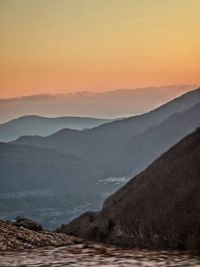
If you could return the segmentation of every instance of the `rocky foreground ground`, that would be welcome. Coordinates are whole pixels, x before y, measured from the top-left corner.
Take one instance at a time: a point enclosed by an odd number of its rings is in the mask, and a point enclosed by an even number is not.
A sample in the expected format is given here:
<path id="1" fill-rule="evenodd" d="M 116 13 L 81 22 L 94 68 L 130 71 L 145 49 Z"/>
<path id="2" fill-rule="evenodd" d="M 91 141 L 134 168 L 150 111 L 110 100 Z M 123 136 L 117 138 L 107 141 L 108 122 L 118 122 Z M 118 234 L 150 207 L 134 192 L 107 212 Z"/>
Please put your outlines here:
<path id="1" fill-rule="evenodd" d="M 54 246 L 54 247 L 67 245 L 81 242 L 81 240 L 67 235 L 44 230 L 42 228 L 40 225 L 30 220 L 25 219 L 23 220 L 18 220 L 15 222 L 4 221 L 0 221 L 0 251 L 11 251 L 16 250 L 31 249 L 41 247 Z"/>
<path id="2" fill-rule="evenodd" d="M 81 266 L 114 266 L 112 267 L 145 266 L 179 266 L 183 267 L 196 266 L 200 266 L 200 259 L 185 253 L 161 251 L 160 252 L 137 249 L 123 249 L 112 246 L 104 246 L 106 245 L 91 242 L 87 242 L 77 238 L 58 233 L 43 230 L 41 226 L 29 220 L 18 218 L 17 222 L 8 222 L 0 221 L 0 267 L 7 267 L 17 266 L 24 267 L 42 267 L 53 266 L 58 267 L 63 266 L 72 266 L 76 267 Z"/>
<path id="3" fill-rule="evenodd" d="M 67 266 L 76 267 L 97 266 L 104 267 L 102 266 L 123 267 L 146 267 L 150 266 L 157 267 L 157 266 L 178 267 L 200 266 L 200 260 L 197 258 L 188 256 L 187 254 L 183 254 L 179 252 L 169 252 L 163 251 L 161 252 L 131 249 L 132 250 L 124 250 L 113 247 L 106 247 L 102 245 L 90 243 L 92 244 L 73 244 L 66 246 L 54 248 L 53 247 L 11 252 L 0 252 L 0 266 L 3 267 L 21 266 L 34 267 L 45 267 L 49 266 L 62 267 Z"/>

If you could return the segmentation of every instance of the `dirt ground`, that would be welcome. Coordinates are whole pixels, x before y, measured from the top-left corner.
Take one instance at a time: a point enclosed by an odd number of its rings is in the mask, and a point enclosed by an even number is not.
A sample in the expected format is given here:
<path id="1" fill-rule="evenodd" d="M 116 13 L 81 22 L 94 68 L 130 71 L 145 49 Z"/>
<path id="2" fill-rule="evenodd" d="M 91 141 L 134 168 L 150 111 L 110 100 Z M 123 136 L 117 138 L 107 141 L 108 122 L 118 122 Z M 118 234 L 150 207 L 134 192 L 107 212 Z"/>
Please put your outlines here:
<path id="1" fill-rule="evenodd" d="M 7 267 L 17 266 L 24 267 L 41 267 L 53 266 L 57 267 L 64 266 L 74 267 L 97 266 L 127 267 L 131 266 L 146 267 L 151 266 L 155 267 L 160 266 L 164 266 L 171 267 L 169 266 L 179 267 L 200 266 L 200 258 L 190 256 L 184 253 L 162 251 L 160 252 L 136 249 L 125 250 L 113 247 L 109 247 L 97 244 L 73 244 L 68 246 L 43 248 L 19 251 L 8 251 L 0 252 L 0 267 Z"/>

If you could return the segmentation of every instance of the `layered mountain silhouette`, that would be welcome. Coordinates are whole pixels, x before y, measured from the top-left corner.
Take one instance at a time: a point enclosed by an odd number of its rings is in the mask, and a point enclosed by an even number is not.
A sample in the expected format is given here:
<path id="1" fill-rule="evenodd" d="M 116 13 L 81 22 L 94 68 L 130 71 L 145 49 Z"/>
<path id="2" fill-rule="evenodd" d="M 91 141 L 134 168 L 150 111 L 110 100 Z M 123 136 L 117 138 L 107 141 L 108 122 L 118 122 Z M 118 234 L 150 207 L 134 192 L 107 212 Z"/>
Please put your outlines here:
<path id="1" fill-rule="evenodd" d="M 37 136 L 31 137 L 22 137 L 15 141 L 18 144 L 27 144 L 42 147 L 52 148 L 59 151 L 83 158 L 91 163 L 98 163 L 105 164 L 108 171 L 112 175 L 132 175 L 141 170 L 162 153 L 186 135 L 194 130 L 199 125 L 200 119 L 200 106 L 195 104 L 200 103 L 200 88 L 182 96 L 148 113 L 138 116 L 131 117 L 106 124 L 100 126 L 92 129 L 82 131 L 78 131 L 67 129 L 62 130 L 48 137 L 41 137 Z M 138 161 L 135 165 L 128 166 L 128 158 L 131 154 L 133 159 L 139 153 L 142 158 L 141 162 Z M 165 134 L 165 138 L 161 139 L 163 134 Z M 168 134 L 171 130 L 174 134 Z M 146 142 L 147 145 L 141 145 Z"/>
<path id="2" fill-rule="evenodd" d="M 89 209 L 99 209 L 103 200 L 126 182 L 128 178 L 140 172 L 159 156 L 177 142 L 200 125 L 200 89 L 196 89 L 146 114 L 115 121 L 90 129 L 80 130 L 64 129 L 48 137 L 34 136 L 25 136 L 18 139 L 14 142 L 0 144 L 0 217 L 6 219 L 11 219 L 15 215 L 32 216 L 29 212 L 34 210 L 34 219 L 38 220 L 38 211 L 40 215 L 39 222 L 49 227 L 49 222 L 53 220 L 52 225 L 68 221 L 82 212 Z"/>
<path id="3" fill-rule="evenodd" d="M 24 135 L 34 135 L 47 136 L 65 128 L 80 130 L 87 128 L 92 128 L 104 123 L 110 122 L 112 120 L 104 119 L 92 118 L 70 117 L 62 117 L 50 118 L 38 116 L 32 116 L 26 116 L 15 119 L 0 125 L 0 142 L 8 142 L 16 139 Z"/>
<path id="4" fill-rule="evenodd" d="M 111 160 L 110 164 L 112 164 L 113 169 L 120 174 L 122 169 L 124 175 L 134 175 L 141 171 L 151 163 L 155 159 L 159 156 L 169 148 L 180 140 L 200 125 L 200 103 L 180 113 L 175 113 L 165 120 L 160 124 L 149 128 L 141 134 L 135 136 L 130 140 L 127 143 L 122 149 L 122 150 L 118 152 L 118 156 L 115 156 L 115 160 Z"/>
<path id="5" fill-rule="evenodd" d="M 102 211 L 96 213 L 92 212 L 87 212 L 67 225 L 62 226 L 59 231 L 86 238 L 123 245 L 149 248 L 192 249 L 200 249 L 200 230 L 199 226 L 200 218 L 200 127 L 195 132 L 189 135 L 156 160 L 146 169 L 131 180 L 122 188 L 105 201 Z"/>

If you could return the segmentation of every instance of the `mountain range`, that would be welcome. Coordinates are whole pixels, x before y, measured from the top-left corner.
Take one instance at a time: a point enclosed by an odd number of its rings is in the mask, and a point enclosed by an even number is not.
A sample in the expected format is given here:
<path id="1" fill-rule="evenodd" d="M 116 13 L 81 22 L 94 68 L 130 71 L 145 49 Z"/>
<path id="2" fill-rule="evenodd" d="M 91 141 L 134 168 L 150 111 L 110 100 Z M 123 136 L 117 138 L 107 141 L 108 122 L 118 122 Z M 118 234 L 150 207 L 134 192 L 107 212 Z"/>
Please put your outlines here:
<path id="1" fill-rule="evenodd" d="M 65 129 L 47 137 L 36 136 L 32 137 L 28 136 L 21 137 L 14 143 L 32 145 L 40 147 L 52 148 L 60 152 L 76 156 L 84 159 L 91 163 L 104 164 L 106 169 L 112 175 L 124 175 L 128 176 L 133 175 L 136 171 L 140 171 L 148 165 L 144 162 L 150 163 L 163 152 L 197 127 L 199 126 L 200 120 L 200 89 L 196 89 L 179 97 L 160 107 L 148 113 L 111 122 L 92 129 L 80 131 Z M 132 157 L 140 153 L 144 159 L 141 163 L 138 162 L 136 166 L 128 167 L 128 152 L 133 153 Z M 163 133 L 165 133 L 165 140 L 162 140 Z M 151 146 L 151 152 L 148 151 L 149 146 Z M 174 133 L 169 135 L 170 130 Z M 147 145 L 142 146 L 145 141 Z M 137 150 L 133 148 L 139 146 Z M 144 158 L 148 156 L 148 160 Z"/>
<path id="2" fill-rule="evenodd" d="M 112 121 L 108 119 L 93 118 L 71 117 L 62 117 L 50 118 L 33 115 L 31 116 L 25 116 L 17 118 L 2 124 L 0 124 L 0 142 L 7 142 L 15 140 L 21 136 L 28 135 L 34 135 L 47 136 L 52 134 L 60 130 L 65 128 L 81 130 L 87 128 L 92 128 L 104 123 Z"/>
<path id="3" fill-rule="evenodd" d="M 110 122 L 91 129 L 77 130 L 63 129 L 47 137 L 35 136 L 23 136 L 13 142 L 0 144 L 0 200 L 0 218 L 11 219 L 17 215 L 30 216 L 46 226 L 52 228 L 77 216 L 88 209 L 99 210 L 103 200 L 118 189 L 133 176 L 141 171 L 173 145 L 200 125 L 200 89 L 196 89 L 179 97 L 152 111 L 144 114 Z"/>

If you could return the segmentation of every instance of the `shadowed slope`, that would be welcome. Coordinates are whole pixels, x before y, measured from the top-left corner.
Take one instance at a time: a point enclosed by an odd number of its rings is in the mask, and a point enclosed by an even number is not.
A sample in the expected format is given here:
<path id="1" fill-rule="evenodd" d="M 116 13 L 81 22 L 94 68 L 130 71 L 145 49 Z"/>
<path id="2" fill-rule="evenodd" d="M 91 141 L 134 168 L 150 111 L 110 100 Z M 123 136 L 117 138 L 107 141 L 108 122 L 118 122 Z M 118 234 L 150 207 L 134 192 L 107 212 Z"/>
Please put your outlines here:
<path id="1" fill-rule="evenodd" d="M 60 231 L 82 237 L 131 246 L 138 246 L 150 248 L 196 249 L 200 249 L 200 227 L 199 229 L 200 220 L 200 128 L 193 133 L 185 138 L 154 162 L 144 171 L 138 175 L 117 192 L 106 200 L 102 211 L 98 213 L 85 213 L 67 225 L 61 227 Z"/>

